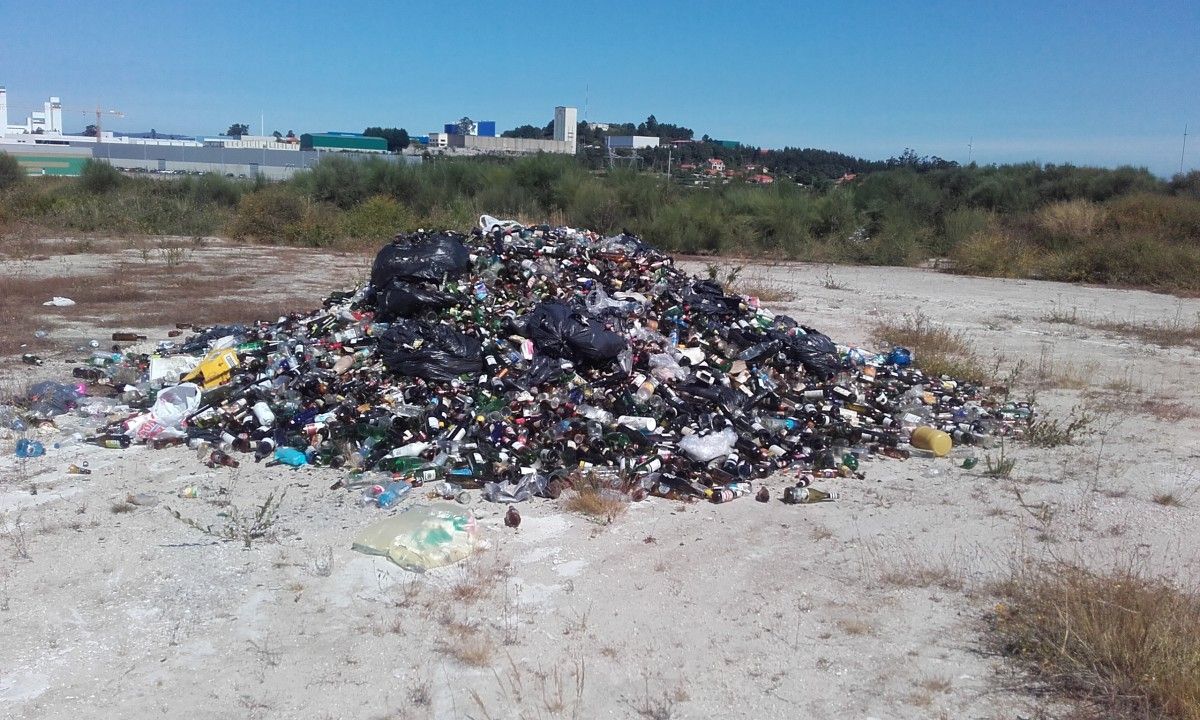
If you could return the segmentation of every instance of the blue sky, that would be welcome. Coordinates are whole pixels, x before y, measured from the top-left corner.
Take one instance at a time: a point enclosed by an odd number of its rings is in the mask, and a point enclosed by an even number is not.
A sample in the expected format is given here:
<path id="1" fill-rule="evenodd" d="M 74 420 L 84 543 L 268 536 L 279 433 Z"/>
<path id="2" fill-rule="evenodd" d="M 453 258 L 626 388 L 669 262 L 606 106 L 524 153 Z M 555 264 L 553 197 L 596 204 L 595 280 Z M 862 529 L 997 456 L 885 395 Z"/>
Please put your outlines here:
<path id="1" fill-rule="evenodd" d="M 882 159 L 908 148 L 965 162 L 972 142 L 976 162 L 1038 161 L 1104 165 L 1136 164 L 1165 175 L 1178 171 L 1183 125 L 1190 125 L 1186 169 L 1200 168 L 1200 2 L 860 2 L 832 0 L 825 2 L 535 2 L 272 2 L 81 2 L 0 0 L 0 80 L 9 90 L 10 116 L 22 116 L 56 93 L 68 108 L 115 107 L 128 117 L 106 123 L 106 129 L 211 134 L 245 121 L 258 133 L 260 112 L 266 115 L 266 131 L 360 130 L 371 124 L 427 132 L 462 116 L 496 120 L 501 128 L 549 122 L 556 104 L 577 105 L 582 119 L 640 122 L 648 113 L 710 135 L 770 147 L 817 147 Z M 67 114 L 69 131 L 91 122 L 83 113 Z"/>

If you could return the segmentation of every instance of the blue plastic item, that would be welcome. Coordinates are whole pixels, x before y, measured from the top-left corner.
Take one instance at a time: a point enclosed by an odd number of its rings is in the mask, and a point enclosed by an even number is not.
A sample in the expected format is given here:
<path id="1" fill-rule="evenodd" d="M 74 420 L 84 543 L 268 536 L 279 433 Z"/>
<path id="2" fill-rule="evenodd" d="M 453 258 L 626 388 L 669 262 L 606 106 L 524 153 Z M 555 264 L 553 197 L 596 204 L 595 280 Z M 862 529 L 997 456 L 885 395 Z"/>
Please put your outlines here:
<path id="1" fill-rule="evenodd" d="M 393 481 L 388 483 L 385 487 L 384 491 L 377 496 L 377 504 L 379 508 L 387 508 L 394 505 L 408 495 L 412 488 L 408 483 L 404 482 Z"/>
<path id="2" fill-rule="evenodd" d="M 308 459 L 305 453 L 297 449 L 289 447 L 284 447 L 275 449 L 274 459 L 283 464 L 295 467 L 302 466 L 308 464 Z"/>
<path id="3" fill-rule="evenodd" d="M 887 362 L 898 367 L 908 367 L 912 361 L 912 353 L 908 348 L 900 347 L 896 347 L 891 350 L 887 357 Z"/>
<path id="4" fill-rule="evenodd" d="M 28 458 L 39 457 L 45 454 L 45 446 L 40 442 L 35 440 L 33 441 L 23 438 L 16 443 L 15 453 L 18 458 Z"/>

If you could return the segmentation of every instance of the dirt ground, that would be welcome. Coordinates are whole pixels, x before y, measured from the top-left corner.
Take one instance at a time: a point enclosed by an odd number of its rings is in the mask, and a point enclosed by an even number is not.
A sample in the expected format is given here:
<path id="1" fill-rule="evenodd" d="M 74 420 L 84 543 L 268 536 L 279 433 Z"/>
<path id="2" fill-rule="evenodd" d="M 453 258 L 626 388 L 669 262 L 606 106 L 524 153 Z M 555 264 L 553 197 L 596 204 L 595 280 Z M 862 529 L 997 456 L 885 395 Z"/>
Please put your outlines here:
<path id="1" fill-rule="evenodd" d="M 990 584 L 1023 559 L 1053 556 L 1100 566 L 1130 558 L 1193 586 L 1200 577 L 1200 427 L 1199 352 L 1193 344 L 1170 344 L 1165 323 L 1195 322 L 1200 302 L 1137 291 L 946 275 L 924 270 L 775 264 L 748 268 L 744 282 L 786 289 L 795 299 L 773 305 L 842 342 L 864 343 L 878 320 L 916 312 L 969 335 L 981 356 L 997 359 L 1001 376 L 1023 359 L 1022 388 L 1037 387 L 1041 412 L 1065 420 L 1074 407 L 1092 414 L 1094 432 L 1076 444 L 1048 450 L 1010 444 L 1012 479 L 985 478 L 982 451 L 956 450 L 953 459 L 865 462 L 866 480 L 831 481 L 841 500 L 811 507 L 739 500 L 722 506 L 649 499 L 605 525 L 568 512 L 552 500 L 524 503 L 520 529 L 504 528 L 500 506 L 473 501 L 487 546 L 465 563 L 419 575 L 349 549 L 352 535 L 382 513 L 343 490 L 329 490 L 339 471 L 256 466 L 208 470 L 187 448 L 111 450 L 74 445 L 22 463 L 14 459 L 12 435 L 0 435 L 0 711 L 7 718 L 189 717 L 194 718 L 1019 718 L 1047 709 L 983 642 Z M 0 265 L 8 311 L 1 385 L 11 391 L 38 377 L 67 378 L 75 348 L 120 326 L 163 339 L 175 320 L 268 317 L 282 307 L 364 279 L 370 257 L 186 240 L 170 255 L 160 241 L 108 243 L 29 253 Z M 168 515 L 166 505 L 204 522 L 216 522 L 219 499 L 247 509 L 286 488 L 277 536 L 244 550 L 240 543 L 214 541 Z M 76 307 L 56 309 L 39 304 L 64 287 L 81 290 Z M 21 351 L 37 351 L 48 360 L 39 368 L 19 364 Z M 146 493 L 156 505 L 124 506 L 132 493 Z M 67 464 L 85 461 L 92 475 L 67 475 Z M 958 467 L 967 453 L 981 458 L 973 471 Z M 775 477 L 766 483 L 777 498 L 787 481 Z M 37 328 L 50 329 L 51 339 L 34 342 Z M 123 276 L 121 293 L 102 291 Z M 200 498 L 177 497 L 194 484 Z"/>

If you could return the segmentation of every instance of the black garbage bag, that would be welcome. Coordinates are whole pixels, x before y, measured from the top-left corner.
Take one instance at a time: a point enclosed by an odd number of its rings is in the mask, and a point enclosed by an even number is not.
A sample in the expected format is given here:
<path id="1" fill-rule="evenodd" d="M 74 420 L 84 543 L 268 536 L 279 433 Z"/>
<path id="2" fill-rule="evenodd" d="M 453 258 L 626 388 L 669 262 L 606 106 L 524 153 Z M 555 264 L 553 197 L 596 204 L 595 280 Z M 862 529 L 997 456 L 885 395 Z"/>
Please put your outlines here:
<path id="1" fill-rule="evenodd" d="M 684 290 L 681 296 L 682 301 L 691 307 L 694 312 L 711 315 L 731 315 L 737 312 L 740 299 L 735 297 L 727 296 L 719 284 L 711 280 L 694 281 L 691 286 Z"/>
<path id="2" fill-rule="evenodd" d="M 238 324 L 234 325 L 221 325 L 212 327 L 187 339 L 181 346 L 181 352 L 192 354 L 200 353 L 208 350 L 209 345 L 214 341 L 227 336 L 233 336 L 238 343 L 242 342 L 246 337 L 247 333 L 245 325 Z"/>
<path id="3" fill-rule="evenodd" d="M 602 327 L 600 323 L 578 310 L 559 302 L 542 302 L 524 317 L 521 334 L 532 339 L 540 352 L 553 357 L 575 360 L 614 360 L 628 347 L 623 337 Z"/>
<path id="4" fill-rule="evenodd" d="M 802 333 L 790 334 L 774 330 L 768 331 L 768 336 L 774 341 L 780 342 L 786 355 L 791 359 L 800 363 L 808 373 L 822 379 L 827 379 L 837 374 L 842 368 L 835 343 L 827 336 L 810 327 L 800 326 Z"/>
<path id="5" fill-rule="evenodd" d="M 385 322 L 398 318 L 411 318 L 431 308 L 443 307 L 457 302 L 458 298 L 451 294 L 424 288 L 395 278 L 388 284 L 375 292 L 377 305 L 376 319 Z"/>
<path id="6" fill-rule="evenodd" d="M 689 396 L 694 404 L 696 398 L 704 400 L 733 414 L 739 413 L 748 397 L 727 386 L 719 384 L 707 385 L 697 382 L 677 386 L 676 390 L 679 394 Z M 702 403 L 698 405 L 702 409 L 706 409 Z"/>
<path id="7" fill-rule="evenodd" d="M 379 348 L 385 366 L 393 373 L 436 381 L 449 382 L 461 375 L 481 372 L 483 365 L 480 342 L 476 339 L 458 332 L 446 325 L 399 318 L 379 339 Z"/>
<path id="8" fill-rule="evenodd" d="M 440 281 L 444 276 L 457 277 L 470 266 L 469 252 L 459 235 L 446 232 L 436 234 L 418 233 L 397 236 L 393 242 L 380 250 L 376 257 L 372 268 L 371 283 L 376 289 L 383 288 L 396 278 L 407 281 Z"/>

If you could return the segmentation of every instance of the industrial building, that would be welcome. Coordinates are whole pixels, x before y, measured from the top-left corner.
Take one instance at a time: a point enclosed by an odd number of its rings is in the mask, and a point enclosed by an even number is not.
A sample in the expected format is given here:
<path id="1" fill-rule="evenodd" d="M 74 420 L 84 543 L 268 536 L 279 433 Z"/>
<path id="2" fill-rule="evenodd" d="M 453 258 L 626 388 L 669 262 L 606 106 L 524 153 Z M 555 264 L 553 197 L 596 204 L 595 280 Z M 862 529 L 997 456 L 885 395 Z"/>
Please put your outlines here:
<path id="1" fill-rule="evenodd" d="M 36 111 L 27 116 L 21 124 L 14 124 L 10 125 L 8 107 L 7 92 L 5 86 L 0 86 L 0 136 L 12 134 L 62 134 L 62 105 L 59 97 L 51 97 L 44 103 L 42 112 Z"/>
<path id="2" fill-rule="evenodd" d="M 330 152 L 356 152 L 383 153 L 387 152 L 387 141 L 383 138 L 344 132 L 327 132 L 325 133 L 305 133 L 300 136 L 300 149 Z"/>
<path id="3" fill-rule="evenodd" d="M 577 148 L 577 108 L 561 106 L 555 108 L 553 139 L 510 138 L 495 136 L 495 122 L 487 121 L 475 124 L 475 133 L 464 134 L 457 124 L 446 124 L 443 132 L 433 132 L 428 135 L 428 150 L 446 154 L 479 155 L 514 155 L 535 154 L 540 152 L 575 155 Z"/>
<path id="4" fill-rule="evenodd" d="M 19 124 L 9 124 L 7 91 L 0 86 L 0 151 L 13 155 L 28 174 L 78 176 L 87 160 L 99 159 L 126 171 L 173 174 L 214 172 L 223 175 L 285 179 L 301 169 L 314 166 L 329 152 L 345 153 L 354 160 L 386 153 L 386 140 L 352 133 L 321 133 L 281 139 L 272 136 L 210 137 L 196 139 L 120 136 L 102 129 L 98 137 L 63 134 L 62 107 L 58 97 L 51 97 L 40 112 L 34 112 Z M 385 155 L 386 162 L 420 163 L 422 158 L 416 155 Z"/>

